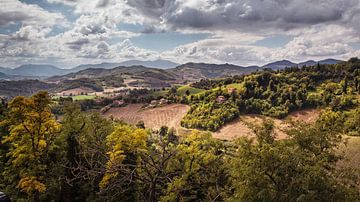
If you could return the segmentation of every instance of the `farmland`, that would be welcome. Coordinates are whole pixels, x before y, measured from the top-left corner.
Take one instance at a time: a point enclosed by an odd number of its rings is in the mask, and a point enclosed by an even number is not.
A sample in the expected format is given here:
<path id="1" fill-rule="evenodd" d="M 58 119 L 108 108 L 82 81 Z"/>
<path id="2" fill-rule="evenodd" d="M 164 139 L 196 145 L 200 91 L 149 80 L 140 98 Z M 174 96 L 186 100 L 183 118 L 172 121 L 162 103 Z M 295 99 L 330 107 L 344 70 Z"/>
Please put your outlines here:
<path id="1" fill-rule="evenodd" d="M 107 117 L 112 117 L 126 122 L 131 124 L 135 124 L 139 121 L 144 121 L 146 127 L 154 129 L 158 129 L 162 126 L 167 126 L 174 129 L 181 134 L 189 130 L 180 126 L 180 122 L 188 110 L 190 106 L 179 104 L 173 104 L 165 106 L 148 109 L 142 109 L 142 104 L 131 104 L 127 106 L 119 108 L 113 108 L 104 114 Z M 232 140 L 241 137 L 255 137 L 250 125 L 257 124 L 261 124 L 265 116 L 253 115 L 242 115 L 240 118 L 226 125 L 216 132 L 212 133 L 214 138 L 225 140 Z M 301 121 L 309 123 L 314 122 L 320 114 L 321 110 L 315 109 L 308 109 L 291 113 L 285 120 L 273 119 L 276 128 L 275 131 L 278 134 L 277 139 L 283 139 L 288 138 L 282 130 L 287 126 L 286 121 L 290 120 L 297 121 Z"/>
<path id="2" fill-rule="evenodd" d="M 135 124 L 139 121 L 144 121 L 146 127 L 154 129 L 158 129 L 162 126 L 167 126 L 170 128 L 175 128 L 177 131 L 180 127 L 180 122 L 183 116 L 185 115 L 189 108 L 187 105 L 177 104 L 173 104 L 165 106 L 148 109 L 142 109 L 142 104 L 131 104 L 127 106 L 119 108 L 113 108 L 108 111 L 104 115 L 108 117 L 113 117 L 116 119 L 122 120 L 126 122 L 131 124 Z"/>
<path id="3" fill-rule="evenodd" d="M 251 126 L 255 124 L 260 125 L 266 117 L 257 115 L 241 115 L 240 118 L 226 125 L 219 130 L 213 133 L 213 137 L 219 139 L 228 140 L 232 140 L 237 138 L 246 136 L 249 137 L 256 137 L 251 128 Z M 308 123 L 314 122 L 319 117 L 321 110 L 313 109 L 303 110 L 294 112 L 284 119 L 277 119 L 271 118 L 274 122 L 275 126 L 275 131 L 277 135 L 276 139 L 286 139 L 287 137 L 283 131 L 286 127 L 289 120 L 296 121 L 300 121 Z"/>
<path id="4" fill-rule="evenodd" d="M 74 101 L 87 100 L 91 100 L 96 98 L 96 96 L 94 95 L 77 95 L 75 96 L 61 96 L 62 97 L 66 97 L 64 98 L 69 97 L 71 97 Z M 51 97 L 55 100 L 60 98 L 60 96 L 55 96 Z"/>
<path id="5" fill-rule="evenodd" d="M 185 95 L 187 91 L 191 94 L 195 94 L 205 91 L 202 89 L 200 89 L 192 87 L 188 85 L 184 85 L 177 88 L 177 94 L 180 95 Z"/>

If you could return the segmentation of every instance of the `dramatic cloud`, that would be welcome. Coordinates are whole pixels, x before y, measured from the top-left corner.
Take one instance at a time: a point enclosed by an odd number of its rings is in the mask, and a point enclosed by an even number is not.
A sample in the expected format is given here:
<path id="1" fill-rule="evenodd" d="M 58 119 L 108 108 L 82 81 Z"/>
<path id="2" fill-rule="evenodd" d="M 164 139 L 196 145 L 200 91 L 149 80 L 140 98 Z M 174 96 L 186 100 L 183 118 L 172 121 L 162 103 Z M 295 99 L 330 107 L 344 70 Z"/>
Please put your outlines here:
<path id="1" fill-rule="evenodd" d="M 26 25 L 40 24 L 43 26 L 52 26 L 56 24 L 64 24 L 66 18 L 62 14 L 49 12 L 36 5 L 31 5 L 23 3 L 17 0 L 0 0 L 1 5 L 0 8 L 0 26 L 4 26 L 6 25 L 18 23 L 20 22 Z"/>
<path id="2" fill-rule="evenodd" d="M 286 30 L 299 27 L 321 23 L 332 23 L 336 22 L 341 23 L 349 18 L 354 17 L 354 15 L 358 15 L 360 2 L 357 0 L 323 0 L 319 1 L 307 0 L 302 1 L 296 0 L 269 0 L 265 1 L 261 0 L 175 0 L 149 0 L 145 1 L 141 0 L 127 0 L 128 4 L 146 16 L 157 21 L 161 24 L 166 24 L 174 29 L 188 28 L 214 30 L 221 29 L 235 29 L 243 31 L 259 31 L 271 29 L 281 29 Z"/>
<path id="3" fill-rule="evenodd" d="M 29 0 L 25 2 L 16 0 L 0 0 L 0 58 L 3 65 L 14 66 L 24 63 L 53 63 L 71 66 L 83 63 L 106 62 L 117 62 L 128 59 L 156 59 L 160 57 L 180 63 L 192 61 L 196 62 L 233 63 L 241 65 L 263 64 L 274 60 L 287 59 L 298 61 L 312 59 L 316 60 L 327 58 L 348 59 L 349 57 L 360 56 L 360 0 L 354 0 L 90 0 L 47 0 L 41 1 Z M 51 11 L 45 8 L 51 7 Z"/>

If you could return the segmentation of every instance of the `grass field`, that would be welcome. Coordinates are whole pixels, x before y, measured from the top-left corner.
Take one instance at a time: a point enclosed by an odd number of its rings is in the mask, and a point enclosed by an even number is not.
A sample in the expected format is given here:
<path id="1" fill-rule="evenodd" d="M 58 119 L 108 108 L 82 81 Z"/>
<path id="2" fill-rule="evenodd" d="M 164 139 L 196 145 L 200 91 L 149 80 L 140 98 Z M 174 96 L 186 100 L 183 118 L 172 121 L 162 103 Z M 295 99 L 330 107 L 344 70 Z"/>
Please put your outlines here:
<path id="1" fill-rule="evenodd" d="M 163 90 L 159 91 L 156 91 L 151 93 L 152 96 L 157 97 L 161 97 L 159 96 L 164 97 L 167 95 L 168 91 L 169 90 Z"/>
<path id="2" fill-rule="evenodd" d="M 96 96 L 92 95 L 78 95 L 76 96 L 61 96 L 64 97 L 72 97 L 72 99 L 77 101 L 80 100 L 91 100 L 96 98 Z M 52 99 L 56 100 L 60 98 L 60 96 L 53 96 Z"/>
<path id="3" fill-rule="evenodd" d="M 185 95 L 186 91 L 189 90 L 190 94 L 195 94 L 203 92 L 205 90 L 201 89 L 195 88 L 188 85 L 183 85 L 177 88 L 177 94 L 180 95 Z"/>

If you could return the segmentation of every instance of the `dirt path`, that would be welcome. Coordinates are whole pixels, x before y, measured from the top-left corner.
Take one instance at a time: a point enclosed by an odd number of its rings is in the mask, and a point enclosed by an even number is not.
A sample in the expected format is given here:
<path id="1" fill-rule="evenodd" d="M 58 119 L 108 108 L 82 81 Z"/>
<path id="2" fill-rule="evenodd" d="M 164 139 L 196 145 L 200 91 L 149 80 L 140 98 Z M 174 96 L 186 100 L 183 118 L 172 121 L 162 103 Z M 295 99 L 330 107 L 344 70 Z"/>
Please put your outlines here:
<path id="1" fill-rule="evenodd" d="M 258 124 L 262 123 L 265 117 L 257 115 L 241 115 L 240 118 L 228 124 L 227 124 L 218 131 L 213 133 L 213 137 L 224 140 L 232 140 L 241 137 L 256 137 L 251 128 L 251 125 Z M 275 126 L 275 132 L 277 135 L 276 139 L 286 139 L 287 137 L 283 130 L 289 125 L 285 122 L 289 120 L 298 121 L 302 121 L 308 123 L 314 122 L 319 116 L 322 110 L 316 109 L 307 109 L 291 113 L 283 120 L 277 119 L 273 119 Z"/>

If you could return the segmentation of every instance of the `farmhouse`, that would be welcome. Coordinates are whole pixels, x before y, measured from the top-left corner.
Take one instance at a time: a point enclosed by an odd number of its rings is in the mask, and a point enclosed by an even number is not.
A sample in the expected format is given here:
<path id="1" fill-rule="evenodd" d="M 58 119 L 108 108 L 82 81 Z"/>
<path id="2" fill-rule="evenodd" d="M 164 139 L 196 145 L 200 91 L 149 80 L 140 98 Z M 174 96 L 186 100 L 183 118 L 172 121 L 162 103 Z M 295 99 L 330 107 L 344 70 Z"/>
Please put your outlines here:
<path id="1" fill-rule="evenodd" d="M 112 104 L 113 107 L 120 107 L 124 105 L 126 103 L 122 100 L 114 100 Z"/>
<path id="2" fill-rule="evenodd" d="M 225 102 L 226 100 L 227 99 L 223 96 L 218 96 L 216 100 L 219 104 L 220 102 L 220 104 Z"/>
<path id="3" fill-rule="evenodd" d="M 151 107 L 155 107 L 158 103 L 158 101 L 157 100 L 153 100 L 151 101 L 149 106 Z"/>
<path id="4" fill-rule="evenodd" d="M 162 105 L 169 103 L 168 102 L 168 100 L 164 98 L 160 99 L 160 100 L 159 104 Z"/>

